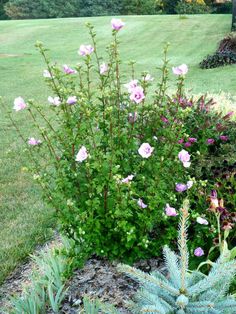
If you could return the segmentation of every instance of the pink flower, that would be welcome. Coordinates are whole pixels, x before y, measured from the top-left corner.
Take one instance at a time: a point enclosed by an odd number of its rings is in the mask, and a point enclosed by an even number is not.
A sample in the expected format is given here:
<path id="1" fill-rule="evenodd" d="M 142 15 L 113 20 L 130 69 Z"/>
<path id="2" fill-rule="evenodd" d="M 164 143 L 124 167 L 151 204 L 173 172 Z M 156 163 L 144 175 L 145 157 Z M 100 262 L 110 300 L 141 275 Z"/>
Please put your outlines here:
<path id="1" fill-rule="evenodd" d="M 63 64 L 63 69 L 66 74 L 76 74 L 77 72 L 77 71 L 69 67 L 65 64 L 64 66 Z"/>
<path id="2" fill-rule="evenodd" d="M 128 176 L 120 181 L 122 182 L 120 183 L 124 183 L 127 184 L 131 181 L 133 180 L 134 176 L 135 175 L 130 175 Z"/>
<path id="3" fill-rule="evenodd" d="M 41 142 L 40 140 L 36 140 L 36 139 L 32 137 L 33 138 L 29 138 L 28 143 L 29 145 L 36 146 L 42 143 Z"/>
<path id="4" fill-rule="evenodd" d="M 119 31 L 125 24 L 121 19 L 117 19 L 113 18 L 111 21 L 111 25 L 113 30 Z"/>
<path id="5" fill-rule="evenodd" d="M 133 112 L 135 113 L 129 113 L 128 118 L 129 123 L 133 124 L 135 121 L 136 123 L 136 121 L 138 117 L 138 116 L 137 112 Z"/>
<path id="6" fill-rule="evenodd" d="M 87 159 L 88 155 L 87 150 L 85 146 L 82 146 L 76 156 L 76 159 L 74 159 L 78 162 L 81 162 Z"/>
<path id="7" fill-rule="evenodd" d="M 197 217 L 196 221 L 200 224 L 203 225 L 208 225 L 209 224 L 207 220 L 201 217 Z"/>
<path id="8" fill-rule="evenodd" d="M 23 98 L 22 97 L 18 97 L 16 98 L 15 98 L 14 102 L 14 106 L 13 108 L 16 112 L 22 110 L 26 108 L 27 106 Z"/>
<path id="9" fill-rule="evenodd" d="M 214 144 L 215 140 L 211 138 L 207 139 L 206 143 L 209 145 L 210 145 Z"/>
<path id="10" fill-rule="evenodd" d="M 138 150 L 138 153 L 144 158 L 149 158 L 151 156 L 154 149 L 155 148 L 151 147 L 149 143 L 143 143 Z"/>
<path id="11" fill-rule="evenodd" d="M 91 54 L 94 50 L 94 48 L 90 45 L 81 45 L 78 52 L 81 56 L 86 56 Z"/>
<path id="12" fill-rule="evenodd" d="M 175 186 L 175 190 L 180 193 L 185 191 L 189 189 L 193 186 L 193 181 L 187 181 L 187 183 L 185 184 L 181 183 L 177 183 Z"/>
<path id="13" fill-rule="evenodd" d="M 204 252 L 202 248 L 200 247 L 196 248 L 194 251 L 194 255 L 198 257 L 200 257 L 204 255 Z"/>
<path id="14" fill-rule="evenodd" d="M 131 94 L 130 96 L 130 100 L 135 102 L 137 104 L 141 103 L 145 98 L 144 91 L 143 93 L 143 88 L 139 86 L 137 86 L 137 87 L 133 89 Z"/>
<path id="15" fill-rule="evenodd" d="M 139 198 L 137 202 L 138 206 L 141 208 L 147 208 L 147 206 L 143 201 L 143 200 Z"/>
<path id="16" fill-rule="evenodd" d="M 43 76 L 46 78 L 53 78 L 53 77 L 49 71 L 48 70 L 44 70 L 43 72 Z"/>
<path id="17" fill-rule="evenodd" d="M 146 74 L 144 77 L 144 81 L 146 82 L 155 80 L 154 79 L 153 76 L 152 78 L 150 74 Z"/>
<path id="18" fill-rule="evenodd" d="M 184 145 L 186 148 L 191 146 L 193 144 L 190 142 L 186 142 Z"/>
<path id="19" fill-rule="evenodd" d="M 180 193 L 186 191 L 188 188 L 186 184 L 181 183 L 177 183 L 175 186 L 176 191 Z"/>
<path id="20" fill-rule="evenodd" d="M 185 64 L 183 64 L 177 67 L 173 67 L 172 70 L 174 74 L 180 76 L 178 75 L 183 75 L 187 74 L 188 70 L 188 66 Z"/>
<path id="21" fill-rule="evenodd" d="M 106 63 L 102 63 L 100 66 L 100 74 L 102 75 L 106 74 L 106 73 L 108 70 L 108 65 Z"/>
<path id="22" fill-rule="evenodd" d="M 184 142 L 184 139 L 182 138 L 178 140 L 178 143 L 181 144 Z"/>
<path id="23" fill-rule="evenodd" d="M 134 79 L 136 80 L 132 80 L 128 83 L 124 85 L 128 90 L 129 93 L 132 93 L 133 89 L 136 89 L 134 88 L 138 87 L 138 80 Z"/>
<path id="24" fill-rule="evenodd" d="M 77 101 L 77 97 L 75 96 L 69 96 L 66 102 L 68 103 L 66 104 L 72 105 L 76 103 Z"/>
<path id="25" fill-rule="evenodd" d="M 58 106 L 62 103 L 61 102 L 59 97 L 54 97 L 54 98 L 50 96 L 48 98 L 48 102 L 54 106 Z"/>
<path id="26" fill-rule="evenodd" d="M 223 141 L 228 141 L 229 137 L 228 139 L 228 136 L 224 135 L 220 135 L 220 139 Z"/>
<path id="27" fill-rule="evenodd" d="M 167 204 L 166 203 L 165 212 L 167 216 L 177 216 L 178 215 L 175 208 L 169 206 L 171 205 Z"/>
<path id="28" fill-rule="evenodd" d="M 187 140 L 191 143 L 193 143 L 197 142 L 197 139 L 196 138 L 190 138 Z"/>
<path id="29" fill-rule="evenodd" d="M 183 149 L 183 150 L 180 151 L 178 155 L 179 160 L 183 163 L 183 166 L 187 168 L 188 166 L 189 168 L 191 164 L 190 159 L 190 155 L 187 151 Z"/>

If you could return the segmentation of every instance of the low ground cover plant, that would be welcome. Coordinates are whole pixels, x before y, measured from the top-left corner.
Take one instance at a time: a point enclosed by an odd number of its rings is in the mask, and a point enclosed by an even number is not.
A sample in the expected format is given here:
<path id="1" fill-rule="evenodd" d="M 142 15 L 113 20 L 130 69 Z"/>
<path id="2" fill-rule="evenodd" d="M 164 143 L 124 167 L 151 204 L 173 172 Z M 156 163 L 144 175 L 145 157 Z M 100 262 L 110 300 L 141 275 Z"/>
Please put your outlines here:
<path id="1" fill-rule="evenodd" d="M 20 128 L 14 121 L 14 116 L 9 116 L 25 144 L 32 163 L 27 166 L 44 191 L 45 198 L 56 210 L 61 229 L 68 237 L 72 238 L 85 255 L 96 253 L 97 255 L 129 262 L 158 254 L 164 245 L 174 245 L 177 231 L 179 207 L 185 197 L 189 197 L 192 209 L 190 216 L 192 223 L 189 234 L 189 248 L 193 263 L 202 262 L 204 253 L 209 250 L 217 233 L 217 226 L 208 209 L 207 198 L 216 184 L 226 187 L 222 191 L 226 191 L 227 179 L 208 175 L 212 166 L 219 167 L 219 175 L 224 167 L 222 163 L 229 156 L 235 157 L 235 123 L 231 120 L 232 112 L 224 115 L 213 110 L 214 102 L 203 96 L 197 99 L 186 95 L 184 89 L 184 80 L 189 68 L 185 64 L 175 67 L 170 72 L 166 46 L 164 53 L 163 65 L 158 70 L 158 79 L 145 71 L 139 75 L 135 72 L 135 63 L 130 61 L 130 74 L 123 73 L 119 49 L 119 33 L 125 29 L 125 23 L 119 19 L 111 19 L 112 42 L 106 49 L 106 57 L 100 57 L 96 42 L 96 32 L 91 24 L 87 24 L 91 40 L 90 44 L 82 44 L 78 52 L 82 62 L 73 67 L 68 65 L 61 66 L 51 62 L 48 57 L 48 53 L 41 43 L 36 44 L 48 67 L 42 72 L 51 91 L 47 104 L 39 104 L 34 100 L 25 101 L 22 97 L 16 97 L 13 108 L 19 114 L 23 114 L 32 119 L 36 127 L 26 140 L 22 135 Z M 177 85 L 174 95 L 168 92 L 169 75 L 176 75 Z M 229 213 L 235 210 L 231 203 Z M 156 88 L 154 94 L 151 87 L 155 84 Z"/>

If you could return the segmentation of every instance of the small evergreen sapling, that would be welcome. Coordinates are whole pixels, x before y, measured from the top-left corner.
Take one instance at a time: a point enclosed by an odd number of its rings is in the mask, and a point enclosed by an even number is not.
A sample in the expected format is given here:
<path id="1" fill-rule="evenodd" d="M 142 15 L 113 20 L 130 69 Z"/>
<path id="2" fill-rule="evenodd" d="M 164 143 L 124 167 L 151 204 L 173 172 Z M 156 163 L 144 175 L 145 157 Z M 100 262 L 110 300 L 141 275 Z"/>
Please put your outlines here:
<path id="1" fill-rule="evenodd" d="M 189 212 L 188 214 L 189 202 L 186 200 L 181 211 L 181 217 L 179 225 L 178 247 L 180 256 L 173 252 L 166 246 L 164 248 L 164 255 L 167 271 L 168 269 L 168 278 L 157 271 L 150 274 L 145 273 L 128 265 L 119 265 L 119 270 L 126 273 L 130 277 L 134 279 L 140 283 L 141 288 L 136 297 L 136 303 L 131 304 L 135 313 L 150 313 L 173 314 L 171 313 L 184 314 L 200 313 L 215 314 L 219 313 L 229 314 L 236 313 L 236 302 L 234 298 L 227 294 L 229 286 L 233 279 L 236 272 L 236 261 L 224 262 L 224 258 L 220 257 L 214 265 L 207 276 L 197 271 L 188 271 L 188 265 L 189 255 L 187 247 L 187 231 Z"/>

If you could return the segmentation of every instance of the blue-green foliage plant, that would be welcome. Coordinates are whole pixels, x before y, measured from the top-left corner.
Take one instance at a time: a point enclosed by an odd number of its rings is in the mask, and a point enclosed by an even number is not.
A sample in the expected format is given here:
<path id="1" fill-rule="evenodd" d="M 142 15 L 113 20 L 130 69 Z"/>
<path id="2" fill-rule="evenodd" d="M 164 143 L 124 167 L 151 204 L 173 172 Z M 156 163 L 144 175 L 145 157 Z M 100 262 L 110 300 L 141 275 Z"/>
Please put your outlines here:
<path id="1" fill-rule="evenodd" d="M 30 279 L 31 284 L 26 287 L 23 292 L 21 296 L 16 296 L 11 299 L 11 314 L 41 314 L 46 313 L 46 309 L 52 309 L 54 313 L 59 313 L 60 307 L 65 297 L 66 289 L 64 282 L 66 281 L 64 275 L 66 271 L 67 267 L 67 261 L 66 257 L 60 254 L 55 254 L 55 252 L 51 250 L 41 253 L 37 256 L 33 256 L 33 260 L 36 267 Z"/>
<path id="2" fill-rule="evenodd" d="M 119 265 L 119 270 L 126 273 L 131 278 L 139 282 L 141 287 L 136 297 L 136 301 L 132 303 L 132 308 L 135 313 L 154 313 L 169 314 L 173 313 L 180 314 L 204 313 L 211 314 L 231 314 L 236 312 L 236 302 L 234 298 L 226 293 L 236 273 L 236 263 L 235 259 L 226 263 L 223 255 L 214 263 L 208 275 L 205 275 L 197 271 L 189 271 L 188 266 L 189 254 L 187 246 L 187 231 L 189 214 L 188 209 L 189 205 L 186 199 L 181 212 L 181 217 L 179 225 L 178 246 L 180 257 L 166 246 L 163 248 L 166 267 L 168 271 L 168 276 L 165 276 L 158 271 L 148 274 L 141 271 L 130 266 L 124 265 Z"/>

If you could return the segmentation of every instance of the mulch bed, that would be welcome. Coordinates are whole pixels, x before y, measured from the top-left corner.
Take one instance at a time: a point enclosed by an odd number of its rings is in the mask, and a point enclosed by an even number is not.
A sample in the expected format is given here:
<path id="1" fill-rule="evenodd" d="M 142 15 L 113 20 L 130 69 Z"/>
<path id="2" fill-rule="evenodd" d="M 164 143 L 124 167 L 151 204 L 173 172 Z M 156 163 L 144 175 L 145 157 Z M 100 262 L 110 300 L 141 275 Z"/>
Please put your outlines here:
<path id="1" fill-rule="evenodd" d="M 61 312 L 59 313 L 73 314 L 77 314 L 82 302 L 84 295 L 88 296 L 92 299 L 98 298 L 102 301 L 112 304 L 122 313 L 131 313 L 128 309 L 128 302 L 131 300 L 138 289 L 138 284 L 123 274 L 118 272 L 116 267 L 117 263 L 112 263 L 102 259 L 94 258 L 90 258 L 86 263 L 83 268 L 75 271 L 70 282 L 68 283 L 69 288 L 66 295 Z M 160 258 L 152 258 L 154 259 L 144 260 L 134 264 L 134 267 L 138 268 L 144 271 L 149 272 L 156 270 L 165 271 L 163 264 L 163 260 Z"/>

